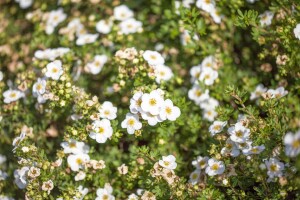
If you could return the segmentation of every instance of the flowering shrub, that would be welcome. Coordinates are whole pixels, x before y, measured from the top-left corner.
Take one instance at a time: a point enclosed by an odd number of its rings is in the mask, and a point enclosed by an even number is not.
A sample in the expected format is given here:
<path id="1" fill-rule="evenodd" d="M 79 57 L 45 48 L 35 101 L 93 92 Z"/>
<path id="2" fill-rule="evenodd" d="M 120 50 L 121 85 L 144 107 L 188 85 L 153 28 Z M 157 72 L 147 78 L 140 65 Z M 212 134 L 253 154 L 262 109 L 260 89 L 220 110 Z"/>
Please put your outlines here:
<path id="1" fill-rule="evenodd" d="M 1 0 L 0 5 L 0 117 L 1 123 L 0 144 L 0 199 L 93 199 L 102 200 L 125 199 L 133 200 L 176 199 L 300 199 L 300 194 L 300 47 L 300 5 L 298 0 L 146 0 L 133 1 L 107 0 L 67 0 L 53 1 L 31 0 Z"/>

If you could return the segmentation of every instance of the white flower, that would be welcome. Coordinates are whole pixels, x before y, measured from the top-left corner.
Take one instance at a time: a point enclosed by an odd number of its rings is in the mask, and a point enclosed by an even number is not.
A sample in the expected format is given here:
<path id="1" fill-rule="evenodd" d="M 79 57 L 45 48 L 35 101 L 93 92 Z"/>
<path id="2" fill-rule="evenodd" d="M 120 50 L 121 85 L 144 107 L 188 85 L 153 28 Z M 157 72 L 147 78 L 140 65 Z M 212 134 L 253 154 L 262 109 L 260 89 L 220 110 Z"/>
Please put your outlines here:
<path id="1" fill-rule="evenodd" d="M 196 65 L 198 66 L 193 66 L 190 70 L 190 74 L 192 78 L 191 81 L 192 83 L 196 82 L 194 83 L 197 84 L 197 82 L 199 79 L 201 72 L 201 70 L 202 66 L 200 65 Z"/>
<path id="2" fill-rule="evenodd" d="M 42 186 L 42 190 L 45 191 L 49 192 L 48 193 L 48 195 L 53 188 L 54 188 L 54 185 L 52 180 L 47 180 L 49 181 L 43 182 Z"/>
<path id="3" fill-rule="evenodd" d="M 224 155 L 229 155 L 233 157 L 237 157 L 240 153 L 240 152 L 236 144 L 229 138 L 228 138 L 226 142 L 226 145 L 223 149 L 222 147 L 221 154 Z"/>
<path id="4" fill-rule="evenodd" d="M 14 176 L 15 180 L 14 181 L 16 184 L 20 189 L 24 189 L 27 185 L 27 174 L 29 170 L 29 167 L 26 167 L 26 166 L 16 170 L 14 172 Z"/>
<path id="5" fill-rule="evenodd" d="M 78 37 L 76 41 L 76 45 L 81 46 L 87 44 L 94 43 L 97 39 L 99 35 L 97 34 L 92 34 L 86 33 L 88 34 L 83 34 Z"/>
<path id="6" fill-rule="evenodd" d="M 141 91 L 137 92 L 136 92 L 130 100 L 130 112 L 134 114 L 137 114 L 138 112 L 142 112 L 141 106 L 142 100 L 143 92 L 139 92 Z"/>
<path id="7" fill-rule="evenodd" d="M 155 73 L 156 81 L 157 83 L 161 83 L 162 79 L 163 81 L 167 81 L 169 80 L 173 77 L 173 73 L 171 69 L 167 66 L 163 65 L 159 65 L 155 67 Z"/>
<path id="8" fill-rule="evenodd" d="M 77 37 L 81 35 L 86 33 L 86 31 L 82 23 L 81 23 L 79 18 L 74 18 L 76 19 L 72 19 L 68 24 L 66 29 L 69 34 L 70 32 L 73 33 L 75 32 Z"/>
<path id="9" fill-rule="evenodd" d="M 165 61 L 161 54 L 159 52 L 147 50 L 143 53 L 143 58 L 147 61 L 149 65 L 163 65 Z"/>
<path id="10" fill-rule="evenodd" d="M 278 98 L 276 99 L 282 98 L 282 97 L 287 95 L 288 94 L 288 90 L 287 92 L 283 87 L 278 87 L 277 89 L 273 90 L 274 89 L 270 89 L 266 92 L 269 93 L 271 96 L 271 98 Z"/>
<path id="11" fill-rule="evenodd" d="M 188 30 L 184 30 L 181 35 L 180 37 L 181 43 L 184 47 L 185 46 L 193 42 L 194 41 L 198 41 L 199 39 L 198 35 L 194 34 L 193 37 L 191 35 Z"/>
<path id="12" fill-rule="evenodd" d="M 267 87 L 266 89 L 263 84 L 259 84 L 259 86 L 258 84 L 254 92 L 251 93 L 250 100 L 253 100 L 258 98 L 264 93 L 267 91 Z"/>
<path id="13" fill-rule="evenodd" d="M 215 23 L 220 24 L 222 19 L 224 16 L 222 16 L 218 10 L 214 8 L 214 9 L 211 10 L 210 14 L 213 19 Z"/>
<path id="14" fill-rule="evenodd" d="M 107 62 L 108 58 L 106 55 L 96 55 L 94 58 L 93 62 L 88 63 L 87 66 L 88 71 L 95 75 L 99 73 L 102 69 L 105 63 Z"/>
<path id="15" fill-rule="evenodd" d="M 49 13 L 48 18 L 46 24 L 46 32 L 48 35 L 53 33 L 56 26 L 67 18 L 67 16 L 63 11 L 61 8 L 60 9 L 54 10 Z"/>
<path id="16" fill-rule="evenodd" d="M 40 174 L 40 169 L 32 166 L 28 171 L 28 176 L 32 178 L 35 178 L 39 176 Z"/>
<path id="17" fill-rule="evenodd" d="M 200 81 L 204 82 L 205 85 L 212 85 L 214 82 L 216 78 L 217 80 L 218 74 L 218 72 L 209 67 L 202 67 L 202 69 L 199 79 Z"/>
<path id="18" fill-rule="evenodd" d="M 296 38 L 300 40 L 300 23 L 298 24 L 297 24 L 293 31 Z"/>
<path id="19" fill-rule="evenodd" d="M 10 104 L 8 103 L 10 103 L 18 100 L 23 97 L 24 97 L 24 93 L 18 90 L 14 90 L 8 89 L 10 90 L 6 90 L 3 94 L 4 99 L 4 103 Z"/>
<path id="20" fill-rule="evenodd" d="M 181 112 L 179 108 L 173 105 L 173 103 L 170 99 L 166 99 L 164 102 L 160 112 L 159 115 L 162 120 L 166 120 L 167 119 L 171 121 L 174 121 L 180 116 Z"/>
<path id="21" fill-rule="evenodd" d="M 213 0 L 197 0 L 196 5 L 199 9 L 200 8 L 209 13 L 215 8 L 215 1 Z"/>
<path id="22" fill-rule="evenodd" d="M 236 123 L 235 126 L 233 126 L 228 129 L 228 133 L 230 134 L 230 139 L 235 142 L 239 143 L 243 143 L 247 141 L 249 139 L 250 135 L 250 129 L 249 129 L 245 127 L 240 123 Z"/>
<path id="23" fill-rule="evenodd" d="M 134 13 L 125 5 L 121 5 L 114 8 L 114 17 L 117 21 L 118 20 L 122 21 L 130 18 L 133 17 Z"/>
<path id="24" fill-rule="evenodd" d="M 205 171 L 209 176 L 213 176 L 222 174 L 225 170 L 225 166 L 223 162 L 224 161 L 219 161 L 215 159 L 212 158 L 208 160 L 208 165 L 205 170 Z"/>
<path id="25" fill-rule="evenodd" d="M 25 138 L 26 136 L 26 132 L 25 131 L 21 131 L 20 136 L 19 136 L 14 139 L 12 144 L 14 148 L 13 151 L 15 151 L 15 150 L 19 145 Z"/>
<path id="26" fill-rule="evenodd" d="M 15 0 L 15 2 L 18 2 L 21 8 L 24 9 L 28 8 L 32 5 L 33 1 L 34 0 Z"/>
<path id="27" fill-rule="evenodd" d="M 300 154 L 300 130 L 299 130 L 294 134 L 290 132 L 287 133 L 284 138 L 285 152 L 286 155 L 290 157 L 295 157 Z"/>
<path id="28" fill-rule="evenodd" d="M 101 106 L 100 110 L 99 108 L 100 116 L 101 118 L 105 118 L 111 120 L 115 119 L 117 117 L 116 113 L 117 115 L 117 107 L 114 107 L 112 103 L 108 101 L 105 101 Z"/>
<path id="29" fill-rule="evenodd" d="M 1 165 L 6 162 L 7 159 L 5 155 L 1 155 L 0 153 L 0 165 Z"/>
<path id="30" fill-rule="evenodd" d="M 114 200 L 115 198 L 112 194 L 113 189 L 112 188 L 110 185 L 111 184 L 106 183 L 104 187 L 105 188 L 101 188 L 97 189 L 97 198 L 94 200 Z"/>
<path id="31" fill-rule="evenodd" d="M 62 56 L 70 51 L 70 49 L 69 48 L 59 47 L 61 48 L 52 49 L 38 50 L 34 53 L 34 57 L 38 59 L 45 59 L 53 61 L 58 57 L 62 57 Z"/>
<path id="32" fill-rule="evenodd" d="M 89 149 L 89 146 L 87 145 L 83 142 L 79 142 L 73 139 L 71 139 L 67 142 L 62 142 L 61 145 L 64 149 L 64 153 L 67 154 L 71 153 L 73 154 L 77 154 L 88 153 Z"/>
<path id="33" fill-rule="evenodd" d="M 209 127 L 209 131 L 211 134 L 211 136 L 213 136 L 218 133 L 220 133 L 227 124 L 226 120 L 225 122 L 221 121 L 214 121 L 212 125 Z"/>
<path id="34" fill-rule="evenodd" d="M 210 55 L 210 56 L 205 57 L 201 63 L 201 66 L 205 68 L 205 67 L 210 68 L 214 68 L 216 65 L 216 60 L 214 56 Z"/>
<path id="35" fill-rule="evenodd" d="M 243 150 L 243 154 L 248 155 L 256 154 L 260 154 L 265 148 L 265 146 L 263 145 L 259 145 L 261 146 L 254 146 L 248 149 Z"/>
<path id="36" fill-rule="evenodd" d="M 82 171 L 79 171 L 74 178 L 76 180 L 74 181 L 79 181 L 85 179 L 86 175 L 86 173 Z"/>
<path id="37" fill-rule="evenodd" d="M 96 30 L 100 33 L 105 34 L 107 34 L 111 32 L 111 29 L 113 25 L 113 22 L 110 20 L 99 20 L 101 21 L 97 22 L 96 26 Z"/>
<path id="38" fill-rule="evenodd" d="M 269 11 L 265 11 L 263 14 L 259 15 L 260 21 L 261 26 L 267 26 L 271 25 L 274 14 L 273 12 Z"/>
<path id="39" fill-rule="evenodd" d="M 60 60 L 55 60 L 55 61 L 48 63 L 46 67 L 47 69 L 46 73 L 45 74 L 46 77 L 51 78 L 54 80 L 59 80 L 60 76 L 63 74 L 62 63 Z"/>
<path id="40" fill-rule="evenodd" d="M 128 200 L 138 200 L 139 199 L 137 195 L 133 193 L 129 195 L 127 199 Z"/>
<path id="41" fill-rule="evenodd" d="M 282 176 L 282 172 L 284 169 L 284 163 L 280 162 L 275 158 L 270 158 L 270 159 L 265 161 L 265 165 L 266 165 L 268 171 L 267 174 L 269 177 L 270 178 L 272 179 L 276 177 L 280 177 Z"/>
<path id="42" fill-rule="evenodd" d="M 201 171 L 198 169 L 195 170 L 190 174 L 189 179 L 189 183 L 191 183 L 193 185 L 197 184 L 199 182 L 200 176 Z"/>
<path id="43" fill-rule="evenodd" d="M 72 199 L 77 200 L 83 200 L 86 194 L 88 193 L 89 189 L 87 188 L 85 188 L 81 185 L 76 189 L 80 192 L 81 196 L 80 198 L 75 197 Z"/>
<path id="44" fill-rule="evenodd" d="M 162 160 L 159 160 L 159 165 L 163 167 L 164 168 L 171 170 L 177 169 L 176 168 L 177 166 L 176 159 L 173 155 L 169 155 L 167 156 L 162 156 Z"/>
<path id="45" fill-rule="evenodd" d="M 162 107 L 164 103 L 164 99 L 163 98 L 159 92 L 160 91 L 154 90 L 150 92 L 150 94 L 147 93 L 143 94 L 142 99 L 141 107 L 144 112 L 148 112 L 153 115 L 157 115 L 159 114 Z"/>
<path id="46" fill-rule="evenodd" d="M 35 83 L 34 83 L 33 87 L 32 91 L 33 89 L 33 93 L 35 93 L 39 95 L 41 95 L 45 93 L 46 89 L 46 80 L 45 80 L 38 78 L 37 82 Z"/>
<path id="47" fill-rule="evenodd" d="M 137 19 L 131 18 L 129 19 L 127 19 L 123 21 L 119 24 L 120 32 L 122 34 L 123 34 L 127 35 L 131 33 L 135 33 L 140 31 L 142 27 L 142 22 L 140 21 L 135 20 Z"/>
<path id="48" fill-rule="evenodd" d="M 211 122 L 214 121 L 215 117 L 217 117 L 218 113 L 213 109 L 209 110 L 204 110 L 203 113 L 203 118 Z"/>
<path id="49" fill-rule="evenodd" d="M 204 157 L 200 156 L 199 156 L 195 159 L 197 160 L 192 161 L 192 164 L 195 168 L 196 166 L 196 169 L 200 170 L 205 168 L 207 167 L 207 163 L 209 159 L 209 157 L 205 156 Z"/>
<path id="50" fill-rule="evenodd" d="M 79 169 L 83 169 L 84 168 L 84 164 L 90 160 L 90 158 L 88 154 L 86 154 L 82 153 L 82 154 L 69 155 L 67 159 L 68 164 L 70 167 L 72 171 L 79 171 Z"/>
<path id="51" fill-rule="evenodd" d="M 189 99 L 193 100 L 198 105 L 202 102 L 208 99 L 209 99 L 209 91 L 207 88 L 204 92 L 203 89 L 198 85 L 193 85 L 193 87 L 188 91 L 188 95 Z"/>
<path id="52" fill-rule="evenodd" d="M 148 120 L 147 121 L 150 126 L 155 126 L 158 122 L 162 122 L 163 120 L 158 116 L 160 115 L 153 115 L 148 112 L 143 112 L 142 110 L 141 115 L 144 120 Z"/>
<path id="53" fill-rule="evenodd" d="M 218 105 L 219 107 L 219 102 L 215 99 L 211 97 L 208 97 L 208 99 L 204 99 L 206 100 L 200 102 L 200 108 L 205 110 L 208 111 L 215 110 Z"/>
<path id="54" fill-rule="evenodd" d="M 89 135 L 92 139 L 94 139 L 99 143 L 105 143 L 109 137 L 110 138 L 111 138 L 113 131 L 110 121 L 106 119 L 101 119 L 103 120 L 97 120 L 93 122 L 92 126 L 92 130 Z"/>
<path id="55" fill-rule="evenodd" d="M 122 128 L 126 128 L 128 133 L 130 134 L 134 134 L 135 130 L 138 130 L 142 128 L 142 124 L 139 120 L 139 119 L 138 115 L 129 113 L 127 113 L 126 116 L 126 118 L 122 121 L 121 126 Z"/>

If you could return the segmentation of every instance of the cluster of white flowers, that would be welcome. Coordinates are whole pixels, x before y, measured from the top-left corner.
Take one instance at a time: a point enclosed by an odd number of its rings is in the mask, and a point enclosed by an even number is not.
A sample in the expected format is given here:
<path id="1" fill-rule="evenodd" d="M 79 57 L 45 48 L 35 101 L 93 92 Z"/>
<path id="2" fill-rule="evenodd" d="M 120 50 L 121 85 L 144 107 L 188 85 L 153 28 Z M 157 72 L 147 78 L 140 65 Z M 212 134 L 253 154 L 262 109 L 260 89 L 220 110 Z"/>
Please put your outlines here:
<path id="1" fill-rule="evenodd" d="M 285 167 L 284 163 L 280 162 L 278 159 L 274 158 L 270 158 L 269 160 L 265 160 L 265 167 L 266 165 L 268 172 L 267 170 L 268 180 L 266 181 L 270 182 L 275 180 L 273 179 L 277 177 L 282 177 L 283 173 L 282 171 L 283 171 Z"/>
<path id="2" fill-rule="evenodd" d="M 274 17 L 274 13 L 270 11 L 265 11 L 263 14 L 259 15 L 260 21 L 261 26 L 267 26 L 271 25 L 273 17 Z"/>
<path id="3" fill-rule="evenodd" d="M 300 23 L 298 23 L 294 29 L 293 31 L 296 38 L 300 40 Z"/>
<path id="4" fill-rule="evenodd" d="M 200 8 L 206 12 L 210 14 L 213 19 L 215 23 L 221 23 L 221 21 L 223 17 L 216 8 L 216 5 L 215 0 L 197 0 L 196 5 L 199 9 Z"/>
<path id="5" fill-rule="evenodd" d="M 128 113 L 125 120 L 121 123 L 122 128 L 127 128 L 127 133 L 132 134 L 137 130 L 141 129 L 142 124 L 139 120 L 139 115 L 143 119 L 147 121 L 150 126 L 155 126 L 158 122 L 162 122 L 166 120 L 175 121 L 179 117 L 181 113 L 179 108 L 173 105 L 173 102 L 169 99 L 164 100 L 164 93 L 161 89 L 157 89 L 148 93 L 138 92 L 134 94 L 130 101 L 130 109 L 131 113 Z"/>
<path id="6" fill-rule="evenodd" d="M 109 183 L 106 183 L 104 187 L 105 188 L 101 188 L 97 189 L 97 193 L 96 191 L 97 196 L 95 200 L 113 200 L 116 198 L 112 195 L 113 189 Z"/>
<path id="7" fill-rule="evenodd" d="M 48 13 L 47 18 L 46 25 L 46 29 L 45 29 L 47 34 L 49 35 L 53 33 L 56 27 L 67 18 L 67 15 L 62 11 L 64 10 L 60 8 L 56 10 L 54 10 Z"/>
<path id="8" fill-rule="evenodd" d="M 199 183 L 201 175 L 202 174 L 206 173 L 207 175 L 212 176 L 223 174 L 225 170 L 225 166 L 223 161 L 220 161 L 213 158 L 198 156 L 196 160 L 192 161 L 192 165 L 196 168 L 190 175 L 190 177 L 189 182 L 194 185 L 198 183 Z"/>
<path id="9" fill-rule="evenodd" d="M 193 84 L 192 88 L 188 91 L 188 97 L 192 100 L 203 109 L 203 118 L 207 119 L 209 121 L 213 121 L 216 116 L 217 116 L 217 112 L 215 110 L 219 103 L 217 100 L 209 96 L 209 90 L 207 89 L 202 89 L 198 81 L 202 82 L 204 85 L 211 86 L 217 78 L 218 76 L 218 72 L 213 68 L 217 68 L 217 65 L 216 60 L 213 56 L 209 56 L 205 58 L 204 59 L 200 65 L 194 66 L 190 69 L 190 74 L 192 78 L 191 81 Z"/>
<path id="10" fill-rule="evenodd" d="M 260 98 L 262 96 L 271 99 L 276 98 L 278 99 L 283 97 L 287 95 L 288 93 L 289 92 L 285 90 L 284 87 L 279 87 L 276 89 L 269 89 L 263 86 L 265 85 L 262 84 L 258 84 L 254 92 L 251 93 L 250 100 L 254 100 Z"/>
<path id="11" fill-rule="evenodd" d="M 60 47 L 58 48 L 51 48 L 53 49 L 49 48 L 44 50 L 38 50 L 34 53 L 34 57 L 41 60 L 45 59 L 46 60 L 54 61 L 56 58 L 61 57 L 70 51 L 70 49 L 68 48 Z"/>
<path id="12" fill-rule="evenodd" d="M 285 153 L 287 156 L 291 157 L 295 157 L 300 154 L 300 130 L 299 130 L 294 134 L 291 132 L 286 133 L 285 138 L 284 136 Z"/>
<path id="13" fill-rule="evenodd" d="M 110 139 L 113 133 L 113 130 L 111 126 L 110 120 L 116 119 L 117 115 L 117 107 L 114 107 L 112 103 L 108 101 L 105 101 L 101 106 L 98 113 L 95 115 L 91 116 L 91 119 L 94 120 L 89 136 L 93 139 L 95 140 L 99 143 L 104 143 L 109 139 Z"/>

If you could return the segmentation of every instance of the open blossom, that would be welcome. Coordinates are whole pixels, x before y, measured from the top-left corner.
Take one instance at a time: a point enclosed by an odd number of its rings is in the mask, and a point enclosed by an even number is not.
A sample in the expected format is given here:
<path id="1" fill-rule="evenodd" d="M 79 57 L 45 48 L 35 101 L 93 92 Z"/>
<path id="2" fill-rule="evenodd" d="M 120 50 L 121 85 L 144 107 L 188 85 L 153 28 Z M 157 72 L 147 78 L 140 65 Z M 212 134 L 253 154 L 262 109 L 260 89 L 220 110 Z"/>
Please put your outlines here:
<path id="1" fill-rule="evenodd" d="M 221 153 L 223 155 L 229 155 L 233 157 L 238 157 L 236 156 L 240 155 L 240 151 L 235 143 L 229 138 L 228 138 L 226 142 L 226 143 L 225 147 L 222 148 Z"/>
<path id="2" fill-rule="evenodd" d="M 110 20 L 99 20 L 101 21 L 97 22 L 96 26 L 96 30 L 100 33 L 105 34 L 107 34 L 111 32 L 111 29 L 113 25 L 113 22 Z"/>
<path id="3" fill-rule="evenodd" d="M 164 103 L 163 97 L 161 95 L 157 90 L 154 90 L 150 92 L 150 94 L 147 93 L 143 94 L 142 99 L 141 107 L 144 112 L 148 112 L 153 115 L 157 115 L 159 114 L 162 107 Z"/>
<path id="4" fill-rule="evenodd" d="M 71 153 L 74 154 L 88 153 L 89 149 L 89 147 L 83 142 L 79 142 L 73 139 L 71 139 L 67 142 L 62 142 L 61 145 L 64 149 L 64 153 L 67 154 Z"/>
<path id="5" fill-rule="evenodd" d="M 300 130 L 299 130 L 294 134 L 290 132 L 287 133 L 284 138 L 285 152 L 286 155 L 290 157 L 295 157 L 300 154 Z"/>
<path id="6" fill-rule="evenodd" d="M 141 107 L 143 92 L 139 92 L 141 91 L 137 92 L 136 92 L 130 100 L 130 112 L 134 114 L 137 114 L 138 112 L 142 112 L 142 108 Z"/>
<path id="7" fill-rule="evenodd" d="M 135 33 L 140 31 L 142 27 L 142 22 L 137 20 L 133 18 L 129 18 L 131 19 L 127 19 L 123 21 L 119 24 L 120 32 L 122 34 L 123 34 L 127 35 L 131 33 Z"/>
<path id="8" fill-rule="evenodd" d="M 214 121 L 212 125 L 209 127 L 209 131 L 211 134 L 211 136 L 213 136 L 218 133 L 220 133 L 227 124 L 226 120 L 225 122 L 221 121 Z"/>
<path id="9" fill-rule="evenodd" d="M 243 150 L 243 154 L 248 155 L 256 154 L 260 154 L 265 148 L 265 146 L 263 145 L 259 145 L 261 146 L 254 146 L 250 148 Z"/>
<path id="10" fill-rule="evenodd" d="M 40 174 L 40 169 L 36 167 L 31 167 L 28 171 L 28 176 L 32 178 L 35 178 L 39 176 Z"/>
<path id="11" fill-rule="evenodd" d="M 37 82 L 35 83 L 34 84 L 32 89 L 33 93 L 40 95 L 44 94 L 46 90 L 46 80 L 45 80 L 38 78 Z"/>
<path id="12" fill-rule="evenodd" d="M 42 190 L 45 191 L 49 192 L 48 193 L 48 195 L 53 188 L 54 188 L 54 185 L 52 180 L 47 180 L 49 181 L 43 182 L 42 186 Z"/>
<path id="13" fill-rule="evenodd" d="M 4 99 L 4 103 L 10 104 L 8 103 L 10 103 L 18 100 L 23 97 L 24 97 L 24 93 L 18 90 L 14 90 L 8 89 L 10 90 L 6 90 L 3 94 Z"/>
<path id="14" fill-rule="evenodd" d="M 202 67 L 202 69 L 199 79 L 200 81 L 204 82 L 205 85 L 212 85 L 217 78 L 218 76 L 218 72 L 209 67 Z"/>
<path id="15" fill-rule="evenodd" d="M 107 62 L 108 58 L 106 55 L 96 55 L 94 58 L 93 62 L 91 62 L 87 64 L 87 68 L 89 72 L 95 75 L 99 73 L 102 69 L 105 63 Z"/>
<path id="16" fill-rule="evenodd" d="M 209 13 L 212 12 L 215 7 L 215 1 L 213 0 L 197 0 L 196 5 L 199 9 L 200 8 L 205 11 Z"/>
<path id="17" fill-rule="evenodd" d="M 265 11 L 263 14 L 259 15 L 260 21 L 261 26 L 267 26 L 271 25 L 274 14 L 273 12 L 269 11 Z"/>
<path id="18" fill-rule="evenodd" d="M 42 50 L 38 50 L 34 53 L 34 57 L 41 60 L 47 60 L 54 61 L 56 58 L 61 57 L 65 54 L 69 52 L 71 50 L 68 48 L 60 47 L 58 48 L 48 49 Z"/>
<path id="19" fill-rule="evenodd" d="M 93 34 L 85 33 L 87 34 L 83 34 L 78 37 L 76 41 L 76 45 L 81 46 L 87 44 L 94 43 L 97 39 L 99 35 L 97 34 Z"/>
<path id="20" fill-rule="evenodd" d="M 96 191 L 97 196 L 95 200 L 114 200 L 115 198 L 112 194 L 113 190 L 111 186 L 109 185 L 111 184 L 106 183 L 104 187 L 105 188 L 101 188 L 97 189 L 97 193 Z"/>
<path id="21" fill-rule="evenodd" d="M 118 168 L 118 172 L 123 175 L 127 174 L 128 172 L 128 166 L 127 166 L 124 164 L 123 164 L 119 167 Z"/>
<path id="22" fill-rule="evenodd" d="M 254 92 L 251 93 L 250 100 L 253 100 L 258 98 L 264 93 L 267 91 L 267 87 L 266 89 L 263 84 L 259 84 L 259 86 L 258 84 Z"/>
<path id="23" fill-rule="evenodd" d="M 101 118 L 105 118 L 111 120 L 115 119 L 117 117 L 116 113 L 117 115 L 117 107 L 114 107 L 112 103 L 108 101 L 105 101 L 101 106 L 101 108 L 99 110 L 100 116 Z"/>
<path id="24" fill-rule="evenodd" d="M 86 154 L 82 153 L 82 154 L 69 155 L 67 159 L 68 164 L 70 167 L 72 171 L 79 171 L 79 169 L 83 169 L 84 168 L 84 164 L 90 160 L 90 158 L 88 154 Z"/>
<path id="25" fill-rule="evenodd" d="M 79 181 L 85 179 L 86 175 L 86 173 L 82 171 L 79 171 L 74 178 L 75 181 Z"/>
<path id="26" fill-rule="evenodd" d="M 224 161 L 219 161 L 215 159 L 212 158 L 208 160 L 208 165 L 205 170 L 205 171 L 209 176 L 213 176 L 222 174 L 225 170 L 225 166 L 223 162 Z"/>
<path id="27" fill-rule="evenodd" d="M 92 129 L 89 135 L 92 139 L 94 139 L 99 143 L 105 143 L 109 137 L 110 138 L 111 138 L 113 131 L 110 121 L 107 119 L 101 119 L 103 120 L 98 120 L 94 121 L 92 125 Z"/>
<path id="28" fill-rule="evenodd" d="M 188 95 L 189 99 L 193 100 L 196 104 L 199 104 L 204 101 L 208 99 L 209 99 L 209 91 L 207 88 L 205 91 L 198 85 L 194 84 L 192 88 L 188 91 Z"/>
<path id="29" fill-rule="evenodd" d="M 190 174 L 189 179 L 189 183 L 191 183 L 193 185 L 197 184 L 199 182 L 201 171 L 198 169 L 195 170 Z"/>
<path id="30" fill-rule="evenodd" d="M 121 5 L 114 8 L 114 18 L 117 20 L 123 21 L 132 17 L 133 17 L 134 14 L 132 10 L 131 10 L 125 5 Z"/>
<path id="31" fill-rule="evenodd" d="M 193 66 L 190 70 L 191 80 L 191 82 L 197 84 L 197 82 L 199 79 L 201 72 L 202 66 L 200 65 L 195 65 L 197 66 Z"/>
<path id="32" fill-rule="evenodd" d="M 142 110 L 141 115 L 141 116 L 144 120 L 148 120 L 147 121 L 150 126 L 155 126 L 158 122 L 162 122 L 163 120 L 158 116 L 160 115 L 152 115 L 152 114 L 148 112 L 143 112 Z"/>
<path id="33" fill-rule="evenodd" d="M 130 134 L 134 134 L 135 130 L 140 130 L 142 128 L 142 124 L 139 120 L 139 119 L 138 115 L 129 113 L 128 114 L 127 112 L 126 117 L 124 121 L 122 121 L 121 126 L 122 128 L 126 128 L 128 133 Z"/>
<path id="34" fill-rule="evenodd" d="M 250 129 L 249 129 L 245 127 L 240 123 L 236 123 L 238 124 L 235 124 L 235 126 L 233 126 L 228 129 L 228 133 L 230 134 L 230 139 L 235 142 L 242 143 L 249 139 L 250 135 Z"/>
<path id="35" fill-rule="evenodd" d="M 165 61 L 161 54 L 159 52 L 148 50 L 146 50 L 143 54 L 143 58 L 147 61 L 149 65 L 163 65 Z"/>
<path id="36" fill-rule="evenodd" d="M 295 28 L 293 30 L 295 37 L 300 40 L 300 23 L 298 24 L 297 24 Z"/>
<path id="37" fill-rule="evenodd" d="M 137 200 L 140 198 L 135 194 L 133 193 L 129 195 L 127 199 L 128 200 Z"/>
<path id="38" fill-rule="evenodd" d="M 166 81 L 170 80 L 173 76 L 173 72 L 172 71 L 168 66 L 163 65 L 159 65 L 155 67 L 155 73 L 156 81 L 157 83 L 161 83 L 161 81 Z"/>
<path id="39" fill-rule="evenodd" d="M 200 156 L 199 156 L 195 159 L 197 160 L 192 161 L 192 164 L 195 168 L 196 166 L 196 169 L 200 170 L 205 168 L 207 167 L 207 163 L 209 159 L 209 157 L 205 156 L 204 157 Z"/>
<path id="40" fill-rule="evenodd" d="M 24 9 L 28 8 L 33 4 L 33 0 L 15 0 L 15 2 L 18 2 L 21 8 Z"/>
<path id="41" fill-rule="evenodd" d="M 60 7 L 59 9 L 51 11 L 48 16 L 48 18 L 46 24 L 46 33 L 49 35 L 53 33 L 56 26 L 67 18 L 67 16 Z"/>
<path id="42" fill-rule="evenodd" d="M 159 115 L 162 120 L 166 120 L 167 119 L 171 121 L 174 121 L 180 116 L 181 112 L 179 108 L 173 105 L 173 103 L 170 99 L 166 99 L 164 102 L 160 112 Z"/>
<path id="43" fill-rule="evenodd" d="M 72 199 L 77 200 L 83 200 L 84 198 L 87 194 L 89 190 L 88 188 L 84 188 L 81 184 L 77 189 L 81 195 L 79 198 L 75 197 Z"/>
<path id="44" fill-rule="evenodd" d="M 159 160 L 159 165 L 163 167 L 164 168 L 171 170 L 177 169 L 176 168 L 177 166 L 176 159 L 173 155 L 169 155 L 167 156 L 162 156 L 162 160 Z"/>
<path id="45" fill-rule="evenodd" d="M 289 92 L 285 90 L 284 87 L 278 87 L 278 88 L 274 90 L 275 89 L 269 89 L 267 92 L 268 96 L 270 96 L 272 98 L 276 98 L 278 99 L 283 97 L 287 95 L 288 93 Z"/>
<path id="46" fill-rule="evenodd" d="M 48 63 L 46 67 L 47 70 L 45 74 L 46 77 L 51 78 L 54 80 L 59 80 L 60 76 L 63 74 L 62 63 L 60 60 L 55 60 L 55 61 Z"/>
<path id="47" fill-rule="evenodd" d="M 220 14 L 219 10 L 214 8 L 214 9 L 211 10 L 210 14 L 213 19 L 215 23 L 220 24 L 222 19 L 224 16 Z"/>
<path id="48" fill-rule="evenodd" d="M 266 165 L 268 171 L 267 174 L 268 175 L 270 179 L 272 179 L 276 177 L 280 177 L 282 176 L 282 172 L 284 169 L 284 163 L 283 163 L 279 161 L 275 158 L 270 158 L 270 159 L 265 161 L 265 165 Z"/>
<path id="49" fill-rule="evenodd" d="M 215 117 L 217 117 L 218 113 L 213 109 L 211 109 L 207 110 L 209 109 L 203 111 L 203 118 L 211 122 L 214 121 Z"/>

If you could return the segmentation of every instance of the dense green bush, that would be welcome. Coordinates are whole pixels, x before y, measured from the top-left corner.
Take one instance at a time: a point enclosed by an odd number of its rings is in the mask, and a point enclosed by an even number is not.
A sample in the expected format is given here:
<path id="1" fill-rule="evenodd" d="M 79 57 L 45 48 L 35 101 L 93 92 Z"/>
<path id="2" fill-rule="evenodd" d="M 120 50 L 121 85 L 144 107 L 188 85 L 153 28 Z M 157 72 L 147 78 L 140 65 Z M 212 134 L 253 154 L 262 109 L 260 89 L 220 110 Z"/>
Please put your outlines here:
<path id="1" fill-rule="evenodd" d="M 298 0 L 184 0 L 180 1 L 166 0 L 65 0 L 53 1 L 31 0 L 1 0 L 0 5 L 0 115 L 1 119 L 0 148 L 0 199 L 99 199 L 103 200 L 124 199 L 163 199 L 300 199 L 300 43 L 300 4 Z"/>

